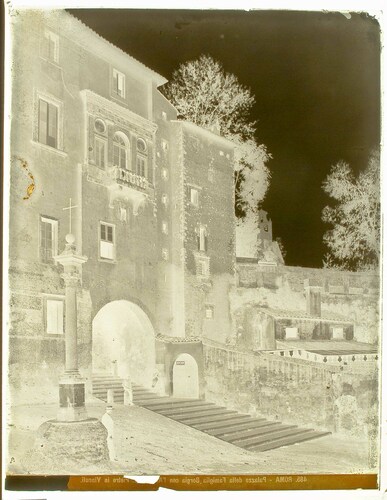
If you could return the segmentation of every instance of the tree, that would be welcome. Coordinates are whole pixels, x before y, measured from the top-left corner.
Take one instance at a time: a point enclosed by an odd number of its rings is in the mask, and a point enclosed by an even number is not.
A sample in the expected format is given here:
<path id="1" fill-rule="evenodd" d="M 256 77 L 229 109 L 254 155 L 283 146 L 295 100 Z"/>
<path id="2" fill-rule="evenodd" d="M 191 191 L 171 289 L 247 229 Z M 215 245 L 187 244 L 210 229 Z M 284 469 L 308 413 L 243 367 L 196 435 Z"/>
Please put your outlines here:
<path id="1" fill-rule="evenodd" d="M 211 129 L 215 127 L 219 129 L 220 134 L 232 141 L 235 145 L 235 159 L 234 163 L 236 194 L 236 208 L 240 215 L 244 215 L 250 211 L 254 212 L 258 209 L 258 205 L 263 199 L 268 188 L 270 175 L 266 163 L 271 157 L 264 145 L 259 145 L 255 140 L 256 125 L 254 121 L 249 120 L 249 114 L 255 100 L 250 90 L 239 83 L 236 76 L 225 72 L 220 63 L 206 55 L 201 55 L 199 59 L 181 64 L 173 74 L 172 79 L 163 89 L 163 93 L 177 109 L 179 118 L 192 122 L 204 128 Z"/>
<path id="2" fill-rule="evenodd" d="M 334 227 L 325 233 L 324 242 L 328 248 L 325 265 L 329 267 L 351 270 L 359 270 L 376 269 L 379 263 L 380 253 L 380 162 L 378 152 L 373 152 L 370 156 L 365 170 L 356 177 L 347 163 L 340 161 L 333 166 L 323 185 L 324 191 L 337 202 L 333 207 L 327 206 L 323 209 L 322 220 L 330 224 Z"/>

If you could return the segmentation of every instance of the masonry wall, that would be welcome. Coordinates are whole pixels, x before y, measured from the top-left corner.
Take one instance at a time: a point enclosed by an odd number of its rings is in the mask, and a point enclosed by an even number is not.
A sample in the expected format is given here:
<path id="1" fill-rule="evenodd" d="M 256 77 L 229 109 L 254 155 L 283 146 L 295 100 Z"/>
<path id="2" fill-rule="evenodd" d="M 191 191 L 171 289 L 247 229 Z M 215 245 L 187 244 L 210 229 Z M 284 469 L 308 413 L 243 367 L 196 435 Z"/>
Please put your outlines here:
<path id="1" fill-rule="evenodd" d="M 264 270 L 256 264 L 237 262 L 237 287 L 230 293 L 230 299 L 235 333 L 243 318 L 243 312 L 246 307 L 264 306 L 274 309 L 284 309 L 296 311 L 306 311 L 306 297 L 304 289 L 304 283 L 306 279 L 315 278 L 322 288 L 321 299 L 322 316 L 324 312 L 336 314 L 354 323 L 353 335 L 355 340 L 376 344 L 380 336 L 379 295 L 379 278 L 376 274 L 341 272 L 336 270 L 320 269 L 298 268 L 286 266 L 279 266 L 271 271 Z M 305 325 L 306 339 L 310 328 Z M 352 332 L 348 331 L 348 336 L 352 338 Z M 322 336 L 329 338 L 329 332 Z"/>
<path id="2" fill-rule="evenodd" d="M 376 418 L 379 392 L 378 387 L 378 373 L 375 365 L 374 370 L 363 375 L 346 372 L 341 372 L 339 368 L 322 367 L 315 363 L 304 361 L 265 357 L 204 345 L 205 361 L 206 399 L 241 412 L 286 423 L 334 432 L 339 432 L 352 436 L 368 436 L 375 439 L 377 428 Z"/>
<path id="3" fill-rule="evenodd" d="M 231 324 L 228 294 L 233 281 L 235 257 L 234 191 L 233 168 L 233 149 L 226 141 L 215 134 L 190 127 L 183 124 L 184 178 L 184 219 L 185 231 L 184 235 L 185 255 L 185 293 L 186 335 L 213 338 L 223 341 L 230 333 Z M 201 254 L 209 258 L 209 277 L 201 277 L 197 262 Z M 206 228 L 207 251 L 200 252 L 198 245 L 198 232 L 200 224 Z M 199 195 L 198 207 L 191 203 L 190 194 L 191 187 L 197 188 Z M 213 309 L 213 318 L 207 318 L 205 313 L 206 305 Z"/>

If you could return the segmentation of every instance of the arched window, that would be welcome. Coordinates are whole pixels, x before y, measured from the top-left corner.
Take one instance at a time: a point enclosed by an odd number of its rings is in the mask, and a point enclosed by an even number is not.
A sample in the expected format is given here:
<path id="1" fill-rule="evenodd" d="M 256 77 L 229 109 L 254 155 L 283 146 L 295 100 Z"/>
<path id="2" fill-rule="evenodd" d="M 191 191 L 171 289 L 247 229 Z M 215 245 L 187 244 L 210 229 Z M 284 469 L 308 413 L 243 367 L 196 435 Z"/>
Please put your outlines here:
<path id="1" fill-rule="evenodd" d="M 117 132 L 114 136 L 113 141 L 113 165 L 125 169 L 130 169 L 129 158 L 130 158 L 129 151 L 129 141 L 127 137 L 121 132 Z"/>
<path id="2" fill-rule="evenodd" d="M 141 138 L 137 138 L 137 146 L 136 169 L 136 174 L 142 177 L 147 177 L 147 172 L 148 168 L 147 161 L 147 145 L 145 141 Z"/>

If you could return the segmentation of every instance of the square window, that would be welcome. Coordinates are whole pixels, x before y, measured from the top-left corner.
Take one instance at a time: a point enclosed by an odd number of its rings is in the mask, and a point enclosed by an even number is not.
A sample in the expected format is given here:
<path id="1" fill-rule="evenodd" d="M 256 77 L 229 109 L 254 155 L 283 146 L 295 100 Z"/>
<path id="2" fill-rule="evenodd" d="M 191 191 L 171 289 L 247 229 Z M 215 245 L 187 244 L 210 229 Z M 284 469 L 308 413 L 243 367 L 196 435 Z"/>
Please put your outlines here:
<path id="1" fill-rule="evenodd" d="M 58 220 L 42 216 L 40 218 L 40 234 L 39 240 L 40 260 L 45 263 L 54 263 L 53 257 L 58 254 Z"/>
<path id="2" fill-rule="evenodd" d="M 46 305 L 45 317 L 46 331 L 47 334 L 64 334 L 64 300 L 60 299 L 52 298 L 47 298 L 45 305 Z"/>
<path id="3" fill-rule="evenodd" d="M 344 340 L 344 329 L 341 327 L 333 327 L 332 330 L 332 339 L 335 340 Z"/>
<path id="4" fill-rule="evenodd" d="M 107 161 L 107 152 L 106 141 L 102 139 L 99 137 L 95 137 L 95 163 L 98 167 L 103 169 L 106 167 Z"/>
<path id="5" fill-rule="evenodd" d="M 99 258 L 109 260 L 114 260 L 115 256 L 115 229 L 114 225 L 102 222 L 100 224 L 99 251 Z"/>
<path id="6" fill-rule="evenodd" d="M 49 30 L 45 30 L 42 42 L 41 51 L 41 55 L 46 59 L 52 62 L 58 63 L 59 59 L 59 39 L 58 35 Z"/>
<path id="7" fill-rule="evenodd" d="M 58 148 L 58 122 L 59 110 L 58 106 L 44 99 L 39 98 L 38 109 L 38 141 L 43 144 L 50 146 L 54 148 Z"/>
<path id="8" fill-rule="evenodd" d="M 194 188 L 190 188 L 190 200 L 191 204 L 197 207 L 199 204 L 199 192 L 198 190 Z"/>
<path id="9" fill-rule="evenodd" d="M 298 332 L 298 328 L 294 327 L 289 327 L 285 328 L 285 339 L 298 339 L 299 337 Z"/>
<path id="10" fill-rule="evenodd" d="M 117 70 L 113 68 L 113 74 L 112 89 L 113 95 L 115 95 L 122 98 L 125 98 L 125 75 Z"/>

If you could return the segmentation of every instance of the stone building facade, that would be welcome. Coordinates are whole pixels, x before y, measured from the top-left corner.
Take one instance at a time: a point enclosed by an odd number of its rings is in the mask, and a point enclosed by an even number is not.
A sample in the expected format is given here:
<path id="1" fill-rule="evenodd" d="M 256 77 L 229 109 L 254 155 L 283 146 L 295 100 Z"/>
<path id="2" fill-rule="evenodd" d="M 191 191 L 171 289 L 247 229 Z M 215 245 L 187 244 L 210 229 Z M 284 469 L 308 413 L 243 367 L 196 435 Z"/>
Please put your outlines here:
<path id="1" fill-rule="evenodd" d="M 229 142 L 217 134 L 177 120 L 176 110 L 159 91 L 165 79 L 102 38 L 65 11 L 27 11 L 16 12 L 13 17 L 12 66 L 12 99 L 9 260 L 10 292 L 9 348 L 11 378 L 22 380 L 43 374 L 54 383 L 63 366 L 65 318 L 64 289 L 60 266 L 52 259 L 64 249 L 65 236 L 70 230 L 69 203 L 73 205 L 71 222 L 78 252 L 88 258 L 82 270 L 82 283 L 78 293 L 78 343 L 81 371 L 89 377 L 93 369 L 109 370 L 112 362 L 120 376 L 129 375 L 148 386 L 156 368 L 165 373 L 165 359 L 177 349 L 164 340 L 179 338 L 182 346 L 187 336 L 230 335 L 228 291 L 234 275 L 233 168 L 233 148 Z M 184 352 L 198 358 L 200 351 L 188 341 Z M 155 339 L 162 338 L 165 350 L 156 349 Z M 128 344 L 125 334 L 133 340 Z"/>

